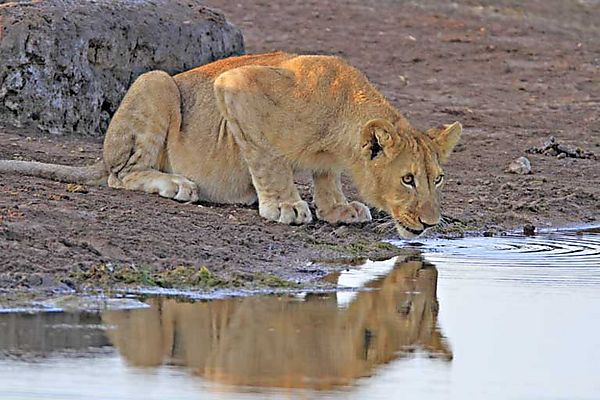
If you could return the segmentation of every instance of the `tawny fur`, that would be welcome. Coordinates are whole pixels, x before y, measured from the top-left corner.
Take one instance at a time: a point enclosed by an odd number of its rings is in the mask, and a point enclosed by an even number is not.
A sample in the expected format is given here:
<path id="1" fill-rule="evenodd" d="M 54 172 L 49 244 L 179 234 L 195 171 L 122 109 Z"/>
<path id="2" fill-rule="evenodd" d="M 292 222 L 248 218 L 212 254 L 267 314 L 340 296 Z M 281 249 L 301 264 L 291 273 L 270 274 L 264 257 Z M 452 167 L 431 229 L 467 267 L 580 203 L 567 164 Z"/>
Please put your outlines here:
<path id="1" fill-rule="evenodd" d="M 333 223 L 367 221 L 371 219 L 369 209 L 361 203 L 347 201 L 341 190 L 340 172 L 349 173 L 364 200 L 371 205 L 388 211 L 396 221 L 400 235 L 410 237 L 439 221 L 438 180 L 442 173 L 440 163 L 446 160 L 460 136 L 461 128 L 458 123 L 420 133 L 368 82 L 364 75 L 339 58 L 328 56 L 299 56 L 283 53 L 228 58 L 173 76 L 160 71 L 154 71 L 141 75 L 132 85 L 112 119 L 105 138 L 102 166 L 81 168 L 0 161 L 0 172 L 15 172 L 62 180 L 98 183 L 98 170 L 110 187 L 144 191 L 183 201 L 207 201 L 219 203 L 252 203 L 258 200 L 260 216 L 284 223 L 306 223 L 313 219 L 307 203 L 301 199 L 292 179 L 295 170 L 312 170 L 314 181 L 314 200 L 318 218 Z M 402 182 L 402 176 L 414 175 L 414 186 Z"/>

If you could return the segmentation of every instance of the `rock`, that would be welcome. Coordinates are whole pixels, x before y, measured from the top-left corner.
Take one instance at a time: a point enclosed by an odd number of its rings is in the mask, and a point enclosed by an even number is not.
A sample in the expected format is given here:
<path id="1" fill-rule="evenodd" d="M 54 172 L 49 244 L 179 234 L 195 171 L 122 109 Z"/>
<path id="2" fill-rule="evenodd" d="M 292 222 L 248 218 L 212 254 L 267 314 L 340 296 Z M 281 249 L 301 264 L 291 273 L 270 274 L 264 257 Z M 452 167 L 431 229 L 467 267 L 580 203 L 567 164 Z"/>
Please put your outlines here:
<path id="1" fill-rule="evenodd" d="M 510 163 L 507 170 L 508 172 L 522 175 L 531 174 L 531 164 L 528 158 L 524 157 L 520 157 Z"/>
<path id="2" fill-rule="evenodd" d="M 525 224 L 523 227 L 523 234 L 526 236 L 533 236 L 535 235 L 535 231 L 536 229 L 534 225 L 530 224 Z"/>
<path id="3" fill-rule="evenodd" d="M 156 0 L 150 1 L 128 0 L 46 0 L 0 3 L 0 10 L 0 119 L 16 126 L 33 125 L 52 134 L 64 134 L 77 133 L 95 136 L 103 135 L 111 117 L 127 89 L 136 77 L 149 70 L 160 69 L 172 74 L 227 56 L 243 53 L 243 39 L 240 31 L 229 23 L 222 14 L 201 5 L 196 0 Z"/>
<path id="4" fill-rule="evenodd" d="M 548 149 L 552 147 L 556 144 L 556 140 L 554 136 L 550 136 L 546 142 L 544 142 L 543 147 L 543 148 Z"/>
<path id="5" fill-rule="evenodd" d="M 554 137 L 550 136 L 548 140 L 544 143 L 542 147 L 533 147 L 526 150 L 526 153 L 531 154 L 543 154 L 549 156 L 555 156 L 561 159 L 565 157 L 591 159 L 596 160 L 597 158 L 594 152 L 586 151 L 579 147 L 574 148 L 569 146 L 558 143 Z"/>

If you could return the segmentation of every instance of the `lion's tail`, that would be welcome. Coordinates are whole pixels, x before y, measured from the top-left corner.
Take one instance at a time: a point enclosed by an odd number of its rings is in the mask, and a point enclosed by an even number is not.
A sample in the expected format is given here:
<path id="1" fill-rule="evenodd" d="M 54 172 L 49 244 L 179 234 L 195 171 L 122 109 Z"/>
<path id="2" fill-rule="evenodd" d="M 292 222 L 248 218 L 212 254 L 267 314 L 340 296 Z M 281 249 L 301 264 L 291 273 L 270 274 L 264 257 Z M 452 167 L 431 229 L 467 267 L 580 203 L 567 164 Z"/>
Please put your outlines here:
<path id="1" fill-rule="evenodd" d="M 100 161 L 90 166 L 78 167 L 29 161 L 7 160 L 0 160 L 0 173 L 10 173 L 40 177 L 62 182 L 84 184 L 98 186 L 102 186 L 107 184 L 108 172 L 103 161 Z"/>

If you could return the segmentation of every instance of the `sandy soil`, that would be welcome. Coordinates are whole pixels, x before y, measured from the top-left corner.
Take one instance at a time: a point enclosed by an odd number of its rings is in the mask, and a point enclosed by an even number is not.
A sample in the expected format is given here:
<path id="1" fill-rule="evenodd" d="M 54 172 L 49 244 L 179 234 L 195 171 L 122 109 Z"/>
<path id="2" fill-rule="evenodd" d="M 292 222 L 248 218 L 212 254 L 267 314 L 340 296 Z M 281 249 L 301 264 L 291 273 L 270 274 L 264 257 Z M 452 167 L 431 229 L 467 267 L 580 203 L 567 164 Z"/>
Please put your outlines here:
<path id="1" fill-rule="evenodd" d="M 446 168 L 447 182 L 444 193 L 444 214 L 461 221 L 450 229 L 499 232 L 529 223 L 541 227 L 600 221 L 600 47 L 599 1 L 507 1 L 422 1 L 417 4 L 395 1 L 312 0 L 307 2 L 250 0 L 242 2 L 207 0 L 207 4 L 223 10 L 244 32 L 248 53 L 278 50 L 308 54 L 336 54 L 360 68 L 416 126 L 423 128 L 460 120 L 465 128 L 463 140 Z M 332 268 L 310 261 L 334 257 L 387 256 L 393 251 L 378 241 L 394 234 L 378 227 L 384 219 L 358 227 L 332 227 L 322 223 L 299 227 L 282 226 L 260 220 L 256 209 L 206 204 L 186 205 L 144 194 L 90 187 L 88 193 L 67 193 L 65 184 L 38 179 L 3 175 L 0 179 L 0 288 L 80 288 L 91 268 L 101 265 L 146 269 L 152 273 L 182 266 L 197 268 L 204 265 L 221 284 L 248 287 L 311 283 Z M 0 157 L 77 164 L 91 163 L 100 154 L 101 142 L 85 138 L 48 137 L 31 130 L 5 127 L 0 128 Z M 552 135 L 559 143 L 596 153 L 598 160 L 525 153 L 530 147 L 541 146 Z M 532 163 L 532 175 L 515 175 L 504 172 L 511 160 L 526 155 Z M 310 185 L 305 179 L 299 179 L 304 194 L 309 197 Z"/>

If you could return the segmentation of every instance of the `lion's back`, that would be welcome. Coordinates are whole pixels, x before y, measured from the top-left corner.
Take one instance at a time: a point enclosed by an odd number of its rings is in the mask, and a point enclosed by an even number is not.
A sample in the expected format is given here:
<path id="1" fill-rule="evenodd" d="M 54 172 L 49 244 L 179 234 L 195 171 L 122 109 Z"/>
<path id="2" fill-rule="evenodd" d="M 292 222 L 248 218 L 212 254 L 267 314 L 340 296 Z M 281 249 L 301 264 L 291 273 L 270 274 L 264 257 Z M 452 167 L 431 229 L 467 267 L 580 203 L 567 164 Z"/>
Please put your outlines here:
<path id="1" fill-rule="evenodd" d="M 236 68 L 249 65 L 276 66 L 287 60 L 296 57 L 296 55 L 283 52 L 274 52 L 270 53 L 251 55 L 245 55 L 226 58 L 215 61 L 192 69 L 181 73 L 175 76 L 176 79 L 183 80 L 191 79 L 214 80 L 217 76 L 226 71 Z"/>

